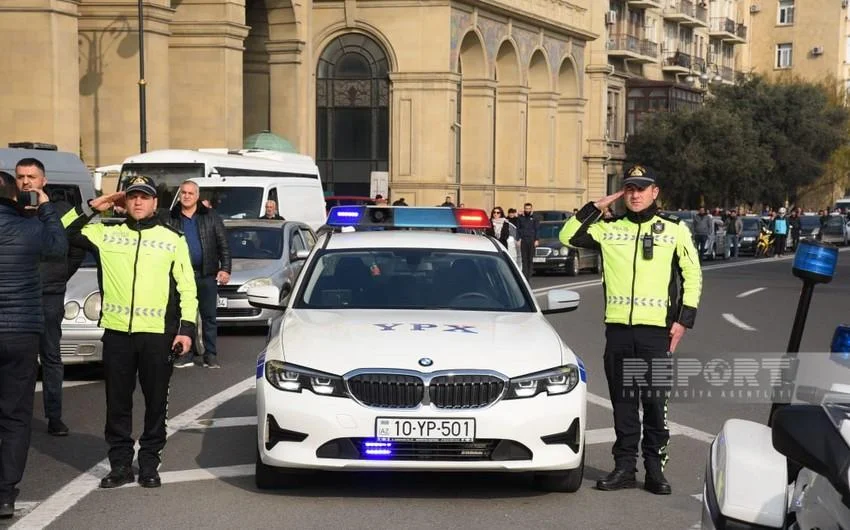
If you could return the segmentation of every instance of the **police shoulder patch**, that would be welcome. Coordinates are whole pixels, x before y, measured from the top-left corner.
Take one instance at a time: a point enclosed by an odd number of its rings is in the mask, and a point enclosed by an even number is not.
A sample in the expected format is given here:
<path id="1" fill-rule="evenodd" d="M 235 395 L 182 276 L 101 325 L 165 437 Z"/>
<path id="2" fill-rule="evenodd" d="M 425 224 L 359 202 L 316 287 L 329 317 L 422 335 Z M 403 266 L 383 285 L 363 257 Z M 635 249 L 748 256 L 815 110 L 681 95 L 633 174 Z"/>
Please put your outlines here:
<path id="1" fill-rule="evenodd" d="M 665 212 L 657 212 L 656 215 L 663 220 L 678 224 L 681 222 L 681 219 L 673 214 Z"/>

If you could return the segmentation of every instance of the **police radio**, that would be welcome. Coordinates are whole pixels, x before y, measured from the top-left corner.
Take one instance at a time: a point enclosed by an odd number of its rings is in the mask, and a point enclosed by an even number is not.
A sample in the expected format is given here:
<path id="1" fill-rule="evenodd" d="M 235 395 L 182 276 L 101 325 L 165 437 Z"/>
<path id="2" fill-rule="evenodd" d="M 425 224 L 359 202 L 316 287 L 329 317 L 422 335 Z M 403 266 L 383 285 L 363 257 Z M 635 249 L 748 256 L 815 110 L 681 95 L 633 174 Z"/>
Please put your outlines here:
<path id="1" fill-rule="evenodd" d="M 651 234 L 645 234 L 642 239 L 642 246 L 643 258 L 649 260 L 653 259 L 653 251 L 654 239 Z"/>

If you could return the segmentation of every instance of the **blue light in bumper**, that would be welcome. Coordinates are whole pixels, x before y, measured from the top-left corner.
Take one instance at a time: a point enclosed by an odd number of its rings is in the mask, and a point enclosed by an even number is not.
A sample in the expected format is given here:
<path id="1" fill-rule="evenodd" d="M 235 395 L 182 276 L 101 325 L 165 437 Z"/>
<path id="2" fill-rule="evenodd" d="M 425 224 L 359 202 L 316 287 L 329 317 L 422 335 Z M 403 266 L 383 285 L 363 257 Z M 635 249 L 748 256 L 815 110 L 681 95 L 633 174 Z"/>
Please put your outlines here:
<path id="1" fill-rule="evenodd" d="M 832 245 L 810 240 L 805 240 L 800 242 L 796 252 L 792 268 L 793 274 L 802 279 L 812 281 L 818 283 L 829 283 L 834 275 L 836 267 L 838 255 L 838 248 Z"/>
<path id="2" fill-rule="evenodd" d="M 369 457 L 384 457 L 392 455 L 392 442 L 372 442 L 368 441 L 363 443 L 364 451 L 365 455 Z"/>

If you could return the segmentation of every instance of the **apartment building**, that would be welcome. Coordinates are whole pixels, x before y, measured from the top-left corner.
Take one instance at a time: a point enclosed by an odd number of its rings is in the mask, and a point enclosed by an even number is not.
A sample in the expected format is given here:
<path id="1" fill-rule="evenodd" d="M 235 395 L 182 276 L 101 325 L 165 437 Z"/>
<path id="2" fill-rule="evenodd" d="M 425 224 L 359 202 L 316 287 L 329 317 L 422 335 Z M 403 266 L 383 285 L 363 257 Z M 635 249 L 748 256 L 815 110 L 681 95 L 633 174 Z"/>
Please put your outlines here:
<path id="1" fill-rule="evenodd" d="M 811 81 L 819 81 L 831 76 L 850 88 L 850 26 L 848 22 L 848 0 L 805 1 L 793 0 L 749 0 L 747 6 L 751 23 L 750 61 L 754 70 L 770 77 L 792 74 Z"/>
<path id="2" fill-rule="evenodd" d="M 634 132 L 649 113 L 661 110 L 672 111 L 699 106 L 713 84 L 734 83 L 738 74 L 749 69 L 749 57 L 747 52 L 749 5 L 743 0 L 611 0 L 606 18 L 607 40 L 593 44 L 605 47 L 611 71 L 607 92 L 607 114 L 606 141 L 610 158 L 606 167 L 609 190 L 618 187 L 625 153 L 624 146 L 628 135 Z"/>

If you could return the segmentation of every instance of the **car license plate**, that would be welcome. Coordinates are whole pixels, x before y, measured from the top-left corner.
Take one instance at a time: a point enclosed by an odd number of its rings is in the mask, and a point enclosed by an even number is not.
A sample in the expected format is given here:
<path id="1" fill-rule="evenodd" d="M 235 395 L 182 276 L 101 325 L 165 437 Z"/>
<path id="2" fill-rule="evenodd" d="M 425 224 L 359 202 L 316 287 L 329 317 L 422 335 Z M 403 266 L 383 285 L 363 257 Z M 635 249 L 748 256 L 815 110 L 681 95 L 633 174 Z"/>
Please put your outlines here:
<path id="1" fill-rule="evenodd" d="M 546 259 L 545 257 L 534 257 L 533 260 L 534 263 L 545 263 Z"/>
<path id="2" fill-rule="evenodd" d="M 475 437 L 475 419 L 406 418 L 397 418 L 379 417 L 376 421 L 376 438 L 381 441 L 418 441 L 441 442 L 473 442 Z"/>
<path id="3" fill-rule="evenodd" d="M 228 300 L 227 298 L 217 297 L 217 307 L 220 308 L 227 308 L 228 306 Z"/>

